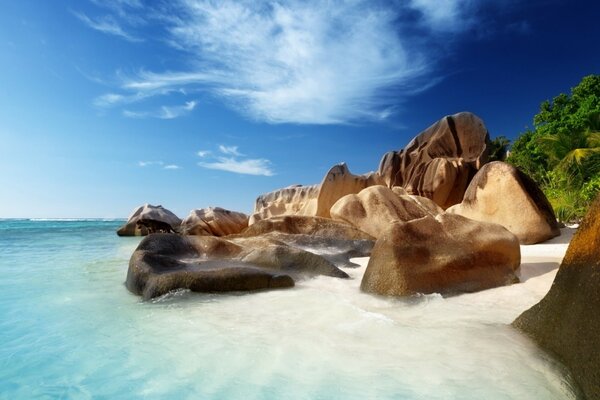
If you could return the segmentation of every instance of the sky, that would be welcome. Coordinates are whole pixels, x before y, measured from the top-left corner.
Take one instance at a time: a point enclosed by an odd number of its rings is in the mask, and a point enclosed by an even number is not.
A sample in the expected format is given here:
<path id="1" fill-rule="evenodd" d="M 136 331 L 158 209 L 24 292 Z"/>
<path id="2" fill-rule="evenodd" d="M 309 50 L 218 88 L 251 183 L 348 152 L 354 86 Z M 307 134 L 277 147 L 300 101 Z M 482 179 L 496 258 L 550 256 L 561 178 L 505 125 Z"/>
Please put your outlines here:
<path id="1" fill-rule="evenodd" d="M 343 161 L 357 174 L 376 170 L 383 153 L 404 147 L 415 135 L 445 115 L 471 110 L 483 119 L 492 137 L 503 135 L 513 139 L 531 125 L 540 103 L 574 87 L 585 75 L 600 73 L 599 1 L 515 0 L 408 0 L 404 1 L 318 0 L 264 2 L 258 1 L 152 0 L 3 1 L 0 16 L 0 218 L 125 218 L 136 206 L 146 203 L 161 204 L 183 218 L 193 209 L 214 206 L 251 213 L 257 196 L 293 184 L 318 184 L 331 166 Z"/>

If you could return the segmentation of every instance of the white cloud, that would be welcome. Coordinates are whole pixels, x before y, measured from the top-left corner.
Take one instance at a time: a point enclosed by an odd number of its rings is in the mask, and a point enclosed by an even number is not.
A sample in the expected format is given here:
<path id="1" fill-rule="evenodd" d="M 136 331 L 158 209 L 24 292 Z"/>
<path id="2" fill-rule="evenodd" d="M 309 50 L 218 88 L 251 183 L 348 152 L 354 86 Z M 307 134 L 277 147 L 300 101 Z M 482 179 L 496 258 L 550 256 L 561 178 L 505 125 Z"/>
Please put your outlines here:
<path id="1" fill-rule="evenodd" d="M 238 150 L 238 146 L 229 146 L 219 145 L 219 151 L 224 154 L 228 155 L 239 156 L 244 156 Z"/>
<path id="2" fill-rule="evenodd" d="M 162 106 L 157 110 L 152 112 L 146 111 L 139 111 L 123 110 L 122 114 L 126 117 L 131 118 L 147 118 L 170 119 L 174 119 L 188 114 L 196 108 L 197 102 L 195 101 L 187 101 L 184 105 L 178 106 Z"/>
<path id="3" fill-rule="evenodd" d="M 410 42 L 402 40 L 395 28 L 398 12 L 367 1 L 287 1 L 271 4 L 260 2 L 226 0 L 218 2 L 198 0 L 182 0 L 177 3 L 178 16 L 164 16 L 170 43 L 188 53 L 190 64 L 196 66 L 188 71 L 144 72 L 123 81 L 122 90 L 145 93 L 190 87 L 206 90 L 221 98 L 233 107 L 255 119 L 272 123 L 313 123 L 320 124 L 343 123 L 364 119 L 379 119 L 381 110 L 396 102 L 397 92 L 392 99 L 389 89 L 399 87 L 406 93 L 419 89 L 418 79 L 428 71 L 428 65 L 422 54 L 411 49 Z"/>
<path id="4" fill-rule="evenodd" d="M 188 114 L 196 108 L 197 102 L 195 101 L 187 101 L 184 105 L 180 106 L 162 106 L 159 113 L 155 115 L 157 118 L 164 119 L 173 119 Z"/>
<path id="5" fill-rule="evenodd" d="M 94 101 L 94 105 L 98 107 L 109 107 L 114 105 L 125 101 L 126 97 L 120 94 L 108 93 L 97 97 Z"/>
<path id="6" fill-rule="evenodd" d="M 420 12 L 423 23 L 432 30 L 437 31 L 452 31 L 465 25 L 465 21 L 461 19 L 463 9 L 469 5 L 470 1 L 460 0 L 410 0 L 410 7 Z"/>
<path id="7" fill-rule="evenodd" d="M 89 27 L 95 30 L 108 34 L 120 37 L 127 40 L 131 42 L 140 42 L 144 40 L 134 36 L 126 32 L 112 16 L 110 15 L 94 19 L 90 18 L 86 14 L 78 12 L 72 12 L 75 16 Z"/>
<path id="8" fill-rule="evenodd" d="M 164 161 L 139 161 L 138 164 L 138 166 L 142 167 L 155 166 L 153 165 L 160 166 L 164 165 Z"/>
<path id="9" fill-rule="evenodd" d="M 218 145 L 219 152 L 227 156 L 212 156 L 212 152 L 208 150 L 202 150 L 197 152 L 198 156 L 206 160 L 198 163 L 198 165 L 204 168 L 217 170 L 221 170 L 235 173 L 252 175 L 273 176 L 274 174 L 269 160 L 260 158 L 258 159 L 247 158 L 238 150 L 238 146 L 230 146 Z"/>
<path id="10" fill-rule="evenodd" d="M 178 165 L 174 164 L 165 164 L 165 162 L 161 161 L 138 161 L 138 166 L 143 168 L 148 167 L 159 167 L 163 169 L 170 170 L 175 170 L 180 169 L 182 168 Z"/>
<path id="11" fill-rule="evenodd" d="M 388 1 L 350 0 L 283 0 L 275 2 L 243 0 L 175 0 L 167 5 L 153 7 L 147 20 L 160 25 L 156 30 L 167 34 L 160 40 L 183 52 L 186 66 L 184 70 L 151 71 L 143 70 L 136 74 L 120 77 L 122 98 L 112 104 L 123 104 L 142 101 L 148 97 L 204 91 L 218 97 L 230 106 L 253 119 L 270 123 L 300 123 L 323 124 L 348 123 L 364 120 L 384 120 L 397 112 L 399 104 L 410 95 L 428 88 L 440 80 L 431 73 L 441 58 L 440 49 L 457 35 L 476 25 L 482 5 L 495 4 L 489 0 L 428 0 Z M 138 4 L 137 0 L 111 0 L 111 6 L 124 22 Z M 159 118 L 172 118 L 187 110 L 164 107 L 157 113 L 146 113 Z M 96 103 L 107 103 L 101 96 Z M 500 0 L 499 5 L 513 0 Z"/>
<path id="12" fill-rule="evenodd" d="M 239 160 L 232 157 L 217 157 L 216 161 L 208 162 L 199 162 L 198 165 L 204 168 L 231 172 L 241 174 L 255 175 L 272 176 L 275 174 L 272 170 L 270 161 L 265 159 L 251 159 Z"/>

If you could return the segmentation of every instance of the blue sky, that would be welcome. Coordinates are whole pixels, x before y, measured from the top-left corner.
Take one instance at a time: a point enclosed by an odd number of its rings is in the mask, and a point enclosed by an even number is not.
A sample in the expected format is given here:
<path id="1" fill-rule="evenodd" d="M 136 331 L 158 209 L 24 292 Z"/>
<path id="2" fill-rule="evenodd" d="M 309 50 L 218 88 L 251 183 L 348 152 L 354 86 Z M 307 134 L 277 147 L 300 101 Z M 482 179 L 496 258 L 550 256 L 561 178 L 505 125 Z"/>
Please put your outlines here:
<path id="1" fill-rule="evenodd" d="M 118 0 L 5 1 L 0 18 L 0 217 L 125 217 L 137 205 L 147 202 L 163 205 L 183 217 L 193 208 L 219 206 L 251 213 L 256 195 L 293 184 L 316 184 L 333 164 L 345 161 L 355 174 L 375 170 L 384 152 L 402 147 L 417 133 L 445 115 L 467 110 L 482 116 L 491 134 L 514 138 L 530 123 L 541 101 L 568 90 L 587 74 L 600 73 L 600 26 L 597 22 L 600 5 L 593 1 L 469 1 L 445 0 L 373 1 L 168 1 Z"/>

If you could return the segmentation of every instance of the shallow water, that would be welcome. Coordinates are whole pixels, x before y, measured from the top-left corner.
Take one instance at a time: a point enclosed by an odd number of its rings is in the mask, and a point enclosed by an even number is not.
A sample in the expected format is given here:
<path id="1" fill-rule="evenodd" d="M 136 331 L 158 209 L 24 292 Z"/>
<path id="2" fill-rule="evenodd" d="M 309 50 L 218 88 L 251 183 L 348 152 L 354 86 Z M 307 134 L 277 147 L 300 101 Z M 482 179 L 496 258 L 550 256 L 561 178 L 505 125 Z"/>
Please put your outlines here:
<path id="1" fill-rule="evenodd" d="M 140 239 L 116 237 L 115 231 L 120 221 L 0 221 L 0 399 L 58 398 L 253 399 L 573 399 L 561 370 L 528 340 L 506 324 L 542 297 L 555 275 L 547 263 L 538 263 L 527 272 L 525 283 L 447 299 L 434 295 L 405 300 L 393 300 L 362 294 L 358 289 L 364 268 L 347 270 L 353 280 L 320 277 L 299 283 L 296 288 L 251 294 L 209 295 L 179 292 L 145 303 L 124 288 L 128 259 Z M 364 265 L 367 259 L 356 259 Z"/>

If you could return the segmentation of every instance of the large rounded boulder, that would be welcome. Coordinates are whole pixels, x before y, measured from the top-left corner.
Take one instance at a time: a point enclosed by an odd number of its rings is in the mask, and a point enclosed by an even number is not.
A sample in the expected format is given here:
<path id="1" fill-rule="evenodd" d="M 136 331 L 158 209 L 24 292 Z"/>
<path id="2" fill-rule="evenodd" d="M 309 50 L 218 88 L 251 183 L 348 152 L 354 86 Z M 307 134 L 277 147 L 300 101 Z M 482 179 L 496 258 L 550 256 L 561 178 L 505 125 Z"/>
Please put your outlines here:
<path id="1" fill-rule="evenodd" d="M 244 213 L 227 210 L 219 207 L 210 207 L 208 208 L 198 209 L 191 211 L 189 215 L 183 220 L 180 230 L 182 234 L 193 235 L 224 236 L 239 233 L 248 226 L 248 216 Z"/>
<path id="2" fill-rule="evenodd" d="M 418 196 L 412 196 L 405 194 L 397 194 L 405 191 L 399 188 L 393 190 L 384 186 L 373 186 L 362 190 L 360 193 L 347 195 L 338 200 L 331 208 L 330 213 L 333 220 L 340 221 L 351 224 L 359 229 L 368 233 L 373 237 L 378 238 L 385 233 L 393 222 L 404 222 L 425 217 L 429 215 L 434 216 L 444 211 L 431 200 Z"/>
<path id="3" fill-rule="evenodd" d="M 584 393 L 586 399 L 600 399 L 600 196 L 593 203 L 572 240 L 548 294 L 537 304 L 525 312 L 513 322 L 514 326 L 528 335 L 542 347 L 554 355 L 570 369 L 572 376 Z"/>
<path id="4" fill-rule="evenodd" d="M 416 136 L 403 150 L 387 152 L 381 160 L 378 172 L 384 182 L 388 187 L 401 186 L 410 194 L 429 198 L 445 209 L 460 202 L 471 179 L 480 167 L 487 162 L 489 134 L 482 120 L 474 114 L 467 112 L 462 112 L 450 116 L 446 116 Z"/>
<path id="5" fill-rule="evenodd" d="M 428 216 L 407 222 L 396 222 L 377 240 L 361 283 L 361 289 L 366 292 L 383 295 L 406 296 L 418 293 L 434 293 L 451 294 L 465 292 L 472 292 L 518 282 L 516 272 L 520 265 L 520 249 L 518 239 L 511 233 L 500 225 L 475 221 L 460 216 L 448 214 L 441 214 L 436 217 Z"/>
<path id="6" fill-rule="evenodd" d="M 522 244 L 535 244 L 559 235 L 560 231 L 553 209 L 544 194 L 533 180 L 513 166 L 500 161 L 487 164 L 481 168 L 472 180 L 461 203 L 448 209 L 447 213 L 452 213 L 476 220 L 501 224 L 517 236 Z"/>
<path id="7" fill-rule="evenodd" d="M 156 226 L 166 228 L 163 230 L 177 230 L 182 222 L 181 219 L 172 212 L 160 205 L 155 206 L 148 204 L 144 204 L 144 205 L 137 207 L 130 215 L 127 222 L 116 231 L 119 236 L 144 236 L 152 232 L 152 227 Z"/>

